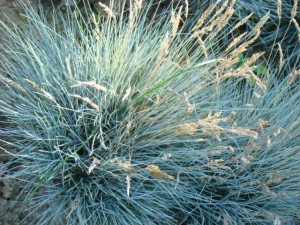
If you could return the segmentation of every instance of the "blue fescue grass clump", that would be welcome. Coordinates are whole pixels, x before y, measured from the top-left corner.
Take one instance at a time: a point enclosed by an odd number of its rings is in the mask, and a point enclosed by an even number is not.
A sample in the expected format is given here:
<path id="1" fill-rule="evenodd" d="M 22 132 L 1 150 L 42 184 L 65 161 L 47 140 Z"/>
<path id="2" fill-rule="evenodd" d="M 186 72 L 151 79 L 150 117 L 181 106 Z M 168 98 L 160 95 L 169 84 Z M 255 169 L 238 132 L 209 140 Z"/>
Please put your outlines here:
<path id="1" fill-rule="evenodd" d="M 260 37 L 252 47 L 250 51 L 256 51 L 257 48 L 264 49 L 264 51 L 269 51 L 271 56 L 269 61 L 273 60 L 275 65 L 279 61 L 274 60 L 274 56 L 279 58 L 279 51 L 282 51 L 286 59 L 290 61 L 290 63 L 295 63 L 299 61 L 300 49 L 299 39 L 300 41 L 300 21 L 299 0 L 236 0 L 236 3 L 234 7 L 235 12 L 230 23 L 237 22 L 246 18 L 251 15 L 251 17 L 238 32 L 242 32 L 253 29 L 257 22 L 268 13 L 270 18 L 263 26 Z M 202 11 L 209 7 L 211 7 L 219 1 L 215 0 L 205 0 L 203 1 L 191 1 L 191 6 L 198 10 Z M 278 46 L 280 44 L 280 49 Z"/>
<path id="2" fill-rule="evenodd" d="M 240 63 L 240 57 L 258 37 L 263 24 L 268 18 L 264 17 L 253 30 L 229 41 L 226 46 L 222 46 L 224 35 L 234 31 L 226 26 L 232 15 L 233 3 L 224 3 L 213 15 L 210 9 L 197 18 L 187 33 L 180 15 L 184 13 L 188 18 L 188 11 L 180 7 L 154 21 L 147 19 L 138 0 L 128 12 L 122 11 L 117 14 L 110 7 L 102 6 L 107 14 L 106 18 L 98 18 L 92 14 L 88 20 L 83 21 L 80 14 L 69 13 L 67 19 L 55 12 L 51 23 L 27 7 L 28 27 L 11 29 L 4 26 L 10 40 L 1 46 L 2 52 L 0 111 L 6 118 L 7 127 L 0 129 L 1 141 L 7 148 L 1 147 L 14 158 L 9 164 L 15 166 L 10 177 L 27 183 L 23 190 L 26 195 L 21 210 L 28 210 L 28 216 L 37 215 L 31 224 L 248 224 L 299 224 L 300 164 L 299 144 L 300 140 L 300 109 L 299 68 L 293 68 L 284 80 L 279 82 L 271 68 L 260 74 L 257 69 L 263 61 L 259 60 L 264 53 L 257 53 Z M 17 149 L 16 153 L 9 152 L 11 148 Z"/>

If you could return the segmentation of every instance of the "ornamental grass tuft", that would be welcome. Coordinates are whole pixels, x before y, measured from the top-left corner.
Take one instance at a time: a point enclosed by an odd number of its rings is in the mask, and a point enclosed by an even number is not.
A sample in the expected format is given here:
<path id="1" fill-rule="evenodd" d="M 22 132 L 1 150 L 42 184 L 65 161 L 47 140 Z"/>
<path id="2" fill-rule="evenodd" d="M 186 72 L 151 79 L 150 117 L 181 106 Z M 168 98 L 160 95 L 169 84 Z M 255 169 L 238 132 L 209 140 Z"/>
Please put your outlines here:
<path id="1" fill-rule="evenodd" d="M 300 109 L 299 68 L 293 67 L 281 82 L 276 79 L 278 71 L 274 72 L 263 58 L 263 52 L 258 52 L 241 61 L 241 56 L 259 37 L 261 28 L 268 19 L 268 14 L 257 22 L 253 30 L 228 39 L 240 25 L 227 25 L 233 14 L 234 1 L 219 3 L 217 11 L 209 9 L 186 25 L 185 18 L 189 18 L 189 11 L 179 5 L 169 13 L 162 14 L 155 20 L 147 17 L 147 7 L 141 7 L 141 1 L 135 1 L 128 11 L 121 4 L 119 12 L 108 6 L 102 6 L 107 16 L 98 17 L 91 13 L 86 20 L 78 11 L 74 14 L 70 9 L 66 17 L 55 11 L 51 23 L 27 6 L 26 12 L 28 24 L 26 28 L 9 28 L 1 24 L 9 39 L 1 45 L 2 66 L 0 72 L 1 89 L 0 100 L 0 110 L 5 119 L 1 119 L 1 123 L 7 126 L 0 128 L 1 148 L 13 159 L 5 165 L 13 168 L 7 178 L 16 179 L 25 183 L 23 190 L 26 194 L 20 211 L 27 211 L 28 217 L 35 216 L 31 224 L 132 224 L 136 225 L 159 224 L 165 225 L 186 224 L 299 224 L 300 194 L 300 119 Z"/>
<path id="2" fill-rule="evenodd" d="M 299 0 L 236 0 L 236 3 L 234 7 L 234 14 L 231 19 L 230 24 L 245 20 L 243 26 L 238 29 L 236 33 L 242 33 L 250 30 L 254 28 L 259 20 L 268 13 L 270 18 L 264 25 L 261 30 L 260 38 L 247 50 L 250 52 L 255 52 L 259 49 L 268 52 L 268 64 L 273 64 L 273 68 L 278 62 L 282 54 L 290 65 L 294 66 L 299 63 L 300 47 L 300 21 Z M 209 7 L 213 7 L 216 3 L 219 9 L 218 0 L 206 0 L 200 1 L 194 0 L 190 0 L 190 5 L 191 11 L 204 11 Z"/>

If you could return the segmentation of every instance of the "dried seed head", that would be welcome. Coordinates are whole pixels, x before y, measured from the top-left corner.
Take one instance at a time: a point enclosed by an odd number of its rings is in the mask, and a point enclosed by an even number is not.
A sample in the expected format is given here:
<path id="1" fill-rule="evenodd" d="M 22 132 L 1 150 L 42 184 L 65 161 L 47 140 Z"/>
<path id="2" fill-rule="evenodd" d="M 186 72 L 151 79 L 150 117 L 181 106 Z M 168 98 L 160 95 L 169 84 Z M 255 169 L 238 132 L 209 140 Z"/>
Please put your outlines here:
<path id="1" fill-rule="evenodd" d="M 199 138 L 195 141 L 200 142 L 205 142 L 206 143 L 211 144 L 211 141 L 209 139 Z"/>
<path id="2" fill-rule="evenodd" d="M 275 216 L 274 223 L 274 225 L 282 225 L 281 221 L 279 217 L 280 216 Z"/>
<path id="3" fill-rule="evenodd" d="M 267 144 L 267 147 L 270 148 L 271 144 L 271 139 L 269 135 L 266 140 Z"/>
<path id="4" fill-rule="evenodd" d="M 253 96 L 256 98 L 262 98 L 262 96 L 255 92 L 253 92 Z"/>
<path id="5" fill-rule="evenodd" d="M 226 122 L 227 120 L 227 118 L 222 118 L 221 116 L 221 112 L 217 112 L 213 115 L 210 113 L 208 114 L 206 118 L 198 121 L 197 124 L 200 129 L 198 129 L 204 133 L 204 134 L 213 136 L 215 138 L 219 141 L 221 141 L 220 135 L 224 130 L 220 125 L 219 127 L 219 123 Z"/>
<path id="6" fill-rule="evenodd" d="M 292 20 L 298 32 L 298 39 L 300 42 L 300 27 L 298 23 L 294 17 Z"/>
<path id="7" fill-rule="evenodd" d="M 162 158 L 160 159 L 165 160 L 166 160 L 172 157 L 172 155 L 170 154 L 164 154 Z"/>
<path id="8" fill-rule="evenodd" d="M 127 125 L 126 126 L 126 132 L 125 130 L 126 135 L 129 135 L 130 133 L 131 128 L 132 124 L 131 126 L 131 121 L 128 121 Z"/>
<path id="9" fill-rule="evenodd" d="M 258 133 L 249 129 L 245 128 L 241 128 L 235 127 L 234 128 L 230 128 L 226 130 L 232 133 L 236 134 L 240 136 L 246 136 L 250 137 L 254 139 L 257 139 L 258 137 Z"/>
<path id="10" fill-rule="evenodd" d="M 276 137 L 282 133 L 283 130 L 284 132 L 283 128 L 279 127 L 281 128 L 276 129 L 273 134 L 274 136 L 275 137 Z"/>
<path id="11" fill-rule="evenodd" d="M 203 50 L 205 57 L 208 58 L 208 53 L 204 42 L 201 37 L 197 37 L 199 38 L 197 39 L 199 44 L 200 44 L 200 46 Z"/>
<path id="12" fill-rule="evenodd" d="M 214 5 L 210 6 L 201 16 L 197 23 L 192 29 L 192 31 L 195 31 L 202 27 L 202 26 L 211 13 L 213 12 L 216 7 L 221 1 L 222 0 L 217 0 Z"/>
<path id="13" fill-rule="evenodd" d="M 231 33 L 235 30 L 239 28 L 241 26 L 245 24 L 253 14 L 252 12 L 251 14 L 250 14 L 237 23 L 230 31 L 229 33 Z"/>
<path id="14" fill-rule="evenodd" d="M 224 159 L 217 159 L 215 160 L 210 160 L 207 165 L 210 168 L 214 170 L 220 170 L 218 169 L 232 171 L 232 169 L 228 166 L 220 164 L 221 163 L 225 161 Z"/>
<path id="15" fill-rule="evenodd" d="M 191 123 L 186 123 L 175 127 L 175 133 L 180 134 L 187 134 L 191 135 L 198 131 L 202 132 L 205 135 L 210 135 L 220 141 L 221 140 L 220 135 L 222 133 L 230 133 L 242 136 L 247 136 L 256 139 L 258 138 L 258 133 L 247 128 L 232 127 L 230 128 L 224 128 L 219 125 L 220 123 L 228 121 L 228 117 L 221 117 L 221 112 L 218 112 L 213 115 L 210 112 L 207 117 L 197 122 Z"/>
<path id="16" fill-rule="evenodd" d="M 81 199 L 77 199 L 71 202 L 71 209 L 69 213 L 66 217 L 69 218 L 72 213 L 76 210 L 81 201 Z"/>
<path id="17" fill-rule="evenodd" d="M 298 8 L 298 0 L 294 0 L 293 9 L 292 8 L 291 18 L 292 20 L 296 17 Z"/>
<path id="18" fill-rule="evenodd" d="M 69 55 L 65 58 L 67 70 L 70 77 L 72 78 L 73 76 L 71 66 L 70 59 L 70 55 Z"/>
<path id="19" fill-rule="evenodd" d="M 95 27 L 94 32 L 93 30 L 93 34 L 97 41 L 100 41 L 100 32 L 99 25 L 96 19 L 96 17 L 94 13 L 92 13 L 92 21 Z"/>
<path id="20" fill-rule="evenodd" d="M 257 184 L 261 186 L 265 192 L 271 194 L 272 193 L 270 189 L 266 183 L 261 182 L 257 182 Z"/>
<path id="21" fill-rule="evenodd" d="M 129 175 L 126 176 L 127 190 L 126 188 L 127 192 L 126 190 L 127 193 L 127 196 L 130 197 L 130 193 L 131 183 L 131 179 Z"/>
<path id="22" fill-rule="evenodd" d="M 177 13 L 174 11 L 171 12 L 171 16 L 172 32 L 172 37 L 174 37 L 178 30 L 181 19 L 182 6 L 181 6 L 178 11 L 178 13 Z"/>
<path id="23" fill-rule="evenodd" d="M 243 67 L 236 69 L 235 71 L 231 70 L 227 71 L 224 75 L 219 78 L 223 80 L 232 77 L 241 77 L 247 80 L 249 80 L 255 83 L 256 85 L 256 86 L 265 91 L 266 90 L 266 86 L 258 76 L 254 74 L 251 68 L 252 67 L 247 67 L 243 66 Z"/>
<path id="24" fill-rule="evenodd" d="M 295 70 L 294 72 L 293 70 L 293 74 L 292 72 L 288 77 L 288 85 L 291 85 L 296 79 L 300 74 L 300 70 Z"/>
<path id="25" fill-rule="evenodd" d="M 249 37 L 253 37 L 247 41 L 242 44 L 236 49 L 230 53 L 229 57 L 231 58 L 235 58 L 241 53 L 245 52 L 249 46 L 250 45 L 255 42 L 258 38 L 260 34 L 261 30 L 262 27 L 269 18 L 269 13 L 263 17 L 256 25 L 248 34 Z"/>
<path id="26" fill-rule="evenodd" d="M 113 158 L 115 159 L 111 159 L 110 162 L 118 164 L 125 172 L 131 172 L 133 169 L 131 163 L 127 161 L 123 162 L 123 161 L 117 158 Z"/>
<path id="27" fill-rule="evenodd" d="M 119 166 L 123 168 L 122 169 L 126 172 L 128 172 L 132 171 L 132 167 L 130 163 L 128 162 L 119 162 Z"/>
<path id="28" fill-rule="evenodd" d="M 134 8 L 136 14 L 140 9 L 141 9 L 143 4 L 143 0 L 135 0 L 134 3 Z"/>
<path id="29" fill-rule="evenodd" d="M 211 164 L 215 164 L 219 163 L 224 162 L 224 159 L 218 159 L 210 161 Z"/>
<path id="30" fill-rule="evenodd" d="M 282 1 L 281 0 L 277 0 L 277 13 L 279 20 L 281 20 L 282 12 Z"/>
<path id="31" fill-rule="evenodd" d="M 277 196 L 279 199 L 282 198 L 287 198 L 288 196 L 288 194 L 286 192 L 282 192 L 277 195 Z"/>
<path id="32" fill-rule="evenodd" d="M 271 13 L 267 13 L 255 26 L 253 30 L 254 34 L 255 33 L 260 30 L 261 30 L 262 26 L 266 23 L 270 16 L 268 15 Z"/>
<path id="33" fill-rule="evenodd" d="M 150 175 L 155 178 L 158 179 L 167 178 L 169 180 L 174 180 L 174 177 L 170 175 L 169 175 L 166 173 L 161 171 L 159 167 L 155 165 L 148 165 L 146 168 L 147 171 L 149 171 Z"/>
<path id="34" fill-rule="evenodd" d="M 243 153 L 245 154 L 252 151 L 255 147 L 255 144 L 253 139 L 250 139 L 247 144 L 247 146 L 245 146 Z"/>
<path id="35" fill-rule="evenodd" d="M 236 114 L 235 110 L 234 112 L 233 110 L 230 114 L 228 121 L 231 123 L 235 122 L 234 121 L 234 118 Z"/>
<path id="36" fill-rule="evenodd" d="M 280 72 L 281 71 L 283 67 L 285 62 L 283 58 L 284 57 L 283 54 L 282 48 L 280 43 L 278 43 L 279 51 L 280 59 L 279 63 L 279 67 L 278 72 Z"/>
<path id="37" fill-rule="evenodd" d="M 189 102 L 189 99 L 187 94 L 186 93 L 185 91 L 184 94 L 186 107 L 187 114 L 188 113 L 194 112 L 193 111 L 197 108 Z"/>
<path id="38" fill-rule="evenodd" d="M 126 92 L 123 97 L 122 100 L 123 103 L 129 96 L 131 92 L 131 86 L 129 86 L 126 90 Z"/>
<path id="39" fill-rule="evenodd" d="M 183 124 L 176 127 L 175 132 L 175 133 L 180 134 L 193 134 L 198 130 L 197 127 L 198 129 L 198 124 L 196 123 L 185 123 L 187 124 Z"/>
<path id="40" fill-rule="evenodd" d="M 97 90 L 100 90 L 104 92 L 107 92 L 107 88 L 99 84 L 98 84 L 94 81 L 78 81 L 77 83 L 71 86 L 71 88 L 85 86 L 93 88 Z"/>
<path id="41" fill-rule="evenodd" d="M 258 216 L 269 219 L 272 218 L 274 218 L 274 215 L 270 213 L 257 213 Z"/>
<path id="42" fill-rule="evenodd" d="M 53 102 L 57 104 L 57 102 L 54 97 L 54 96 L 50 94 L 50 93 L 46 91 L 42 88 L 41 88 L 34 82 L 30 80 L 26 79 L 25 80 L 29 83 L 36 89 L 40 92 L 48 99 Z"/>
<path id="43" fill-rule="evenodd" d="M 259 128 L 262 133 L 263 133 L 265 128 L 271 127 L 273 124 L 271 122 L 263 120 L 262 118 L 259 118 L 256 124 L 256 127 Z"/>
<path id="44" fill-rule="evenodd" d="M 245 36 L 248 32 L 245 32 L 240 35 L 234 38 L 233 40 L 226 49 L 225 51 L 229 51 L 231 48 L 236 47 Z"/>
<path id="45" fill-rule="evenodd" d="M 245 165 L 247 165 L 251 162 L 245 157 L 242 157 L 241 160 Z"/>
<path id="46" fill-rule="evenodd" d="M 189 1 L 187 0 L 185 0 L 185 18 L 188 18 L 189 12 Z"/>
<path id="47" fill-rule="evenodd" d="M 93 159 L 92 163 L 88 169 L 88 175 L 90 175 L 93 170 L 100 164 L 100 162 L 97 158 L 93 157 L 92 159 Z"/>
<path id="48" fill-rule="evenodd" d="M 255 85 L 261 89 L 265 91 L 267 90 L 267 87 L 266 86 L 258 76 L 251 71 L 250 72 L 251 74 L 250 79 L 255 82 Z"/>
<path id="49" fill-rule="evenodd" d="M 213 32 L 208 36 L 207 40 L 212 41 L 210 40 L 214 40 L 214 39 L 227 24 L 228 26 L 229 21 L 234 13 L 234 9 L 232 7 L 234 6 L 230 6 L 226 12 L 225 12 L 218 18 L 214 19 L 214 20 L 211 24 L 211 25 L 213 28 Z"/>
<path id="50" fill-rule="evenodd" d="M 3 82 L 3 83 L 15 88 L 16 89 L 21 91 L 24 92 L 26 91 L 23 87 L 12 80 L 8 78 L 3 76 L 4 75 L 0 75 L 0 81 Z"/>
<path id="51" fill-rule="evenodd" d="M 245 67 L 249 67 L 254 63 L 261 57 L 266 53 L 264 52 L 260 52 L 253 54 L 249 59 L 248 58 L 244 64 Z"/>
<path id="52" fill-rule="evenodd" d="M 166 57 L 169 53 L 169 33 L 167 32 L 162 42 L 161 47 L 161 59 L 167 58 Z"/>
<path id="53" fill-rule="evenodd" d="M 244 155 L 241 159 L 241 161 L 246 165 L 247 165 L 251 163 L 251 161 L 255 158 L 253 157 L 248 155 L 248 156 L 245 157 Z"/>
<path id="54" fill-rule="evenodd" d="M 268 184 L 278 184 L 284 179 L 282 177 L 278 177 L 276 178 L 271 179 L 273 180 L 268 181 L 267 185 Z"/>
<path id="55" fill-rule="evenodd" d="M 229 150 L 230 152 L 234 152 L 234 148 L 231 146 L 218 146 L 214 149 L 217 150 Z"/>
<path id="56" fill-rule="evenodd" d="M 69 94 L 69 96 L 77 98 L 82 100 L 87 103 L 98 112 L 100 112 L 100 110 L 99 106 L 95 103 L 89 98 L 87 97 L 83 97 L 79 95 L 75 94 Z"/>
<path id="57" fill-rule="evenodd" d="M 223 225 L 229 225 L 229 218 L 227 214 L 223 213 L 222 216 L 223 214 Z"/>
<path id="58" fill-rule="evenodd" d="M 255 108 L 254 107 L 254 105 L 250 103 L 247 103 L 246 106 L 251 109 Z"/>
<path id="59" fill-rule="evenodd" d="M 108 17 L 110 17 L 114 19 L 116 19 L 116 17 L 112 10 L 107 6 L 104 4 L 100 2 L 97 2 L 98 6 L 106 13 Z"/>
<path id="60" fill-rule="evenodd" d="M 96 17 L 94 13 L 93 12 L 91 13 L 92 21 L 95 27 L 99 27 L 97 26 L 99 25 L 96 19 Z"/>

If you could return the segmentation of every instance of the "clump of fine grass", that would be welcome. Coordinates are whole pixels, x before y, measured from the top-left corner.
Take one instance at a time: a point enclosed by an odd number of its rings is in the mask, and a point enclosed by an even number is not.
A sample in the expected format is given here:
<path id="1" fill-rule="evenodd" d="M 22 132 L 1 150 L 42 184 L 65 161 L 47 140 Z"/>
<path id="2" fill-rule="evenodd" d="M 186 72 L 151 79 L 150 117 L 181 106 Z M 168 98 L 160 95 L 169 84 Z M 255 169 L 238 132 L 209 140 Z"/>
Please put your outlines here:
<path id="1" fill-rule="evenodd" d="M 90 21 L 84 23 L 79 15 L 70 13 L 67 20 L 54 12 L 54 22 L 50 23 L 29 8 L 27 12 L 29 23 L 28 29 L 11 29 L 4 27 L 9 37 L 8 42 L 0 47 L 9 57 L 4 58 L 0 76 L 3 87 L 0 97 L 0 110 L 5 115 L 7 127 L 1 129 L 2 143 L 18 150 L 15 154 L 3 149 L 14 158 L 9 164 L 15 165 L 11 178 L 19 179 L 27 183 L 23 191 L 27 193 L 22 210 L 28 210 L 29 216 L 43 209 L 33 224 L 232 224 L 294 224 L 298 222 L 300 169 L 299 158 L 300 125 L 299 88 L 299 68 L 294 68 L 282 82 L 278 82 L 272 70 L 265 72 L 261 78 L 257 75 L 258 60 L 264 53 L 257 53 L 240 63 L 240 56 L 259 36 L 261 28 L 269 17 L 262 17 L 253 30 L 236 37 L 224 45 L 224 34 L 233 33 L 237 26 L 224 29 L 233 14 L 234 2 L 221 4 L 215 13 L 209 8 L 187 32 L 181 14 L 188 14 L 184 7 L 180 7 L 156 21 L 147 19 L 138 1 L 130 9 L 128 18 L 123 16 L 125 12 L 116 15 L 108 6 L 107 17 L 101 19 L 91 14 Z"/>
<path id="2" fill-rule="evenodd" d="M 242 33 L 245 31 L 253 29 L 257 22 L 268 13 L 270 18 L 264 25 L 259 38 L 249 50 L 253 52 L 257 51 L 258 48 L 264 51 L 267 51 L 269 55 L 269 64 L 273 63 L 272 67 L 278 65 L 278 61 L 282 52 L 286 59 L 294 66 L 299 62 L 300 36 L 300 21 L 299 0 L 285 0 L 269 1 L 253 0 L 247 1 L 241 0 L 237 0 L 234 9 L 235 11 L 230 23 L 239 23 L 239 21 L 245 21 L 244 25 L 237 29 L 237 33 Z M 202 11 L 214 6 L 219 1 L 213 0 L 206 0 L 204 1 L 191 1 L 191 11 Z M 277 47 L 279 43 L 281 47 Z"/>

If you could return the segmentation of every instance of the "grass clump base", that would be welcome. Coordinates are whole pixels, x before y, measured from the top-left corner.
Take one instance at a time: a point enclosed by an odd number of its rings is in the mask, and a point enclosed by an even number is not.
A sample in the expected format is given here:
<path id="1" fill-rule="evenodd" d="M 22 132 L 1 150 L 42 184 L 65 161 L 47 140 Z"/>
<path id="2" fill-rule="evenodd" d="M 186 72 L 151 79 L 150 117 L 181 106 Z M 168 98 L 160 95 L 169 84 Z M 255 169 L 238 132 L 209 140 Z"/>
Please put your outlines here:
<path id="1" fill-rule="evenodd" d="M 238 26 L 227 27 L 227 23 L 233 15 L 234 1 L 221 4 L 216 13 L 209 9 L 200 17 L 184 25 L 189 11 L 180 6 L 154 21 L 146 17 L 145 10 L 137 0 L 127 13 L 124 8 L 117 14 L 110 7 L 102 6 L 107 14 L 105 18 L 98 18 L 92 14 L 88 21 L 83 21 L 80 14 L 69 13 L 67 19 L 55 12 L 51 23 L 27 7 L 28 29 L 10 29 L 4 26 L 10 40 L 2 46 L 3 67 L 0 78 L 3 87 L 0 99 L 0 109 L 6 119 L 1 122 L 8 125 L 0 131 L 2 144 L 18 149 L 16 154 L 3 149 L 13 157 L 14 172 L 10 177 L 28 182 L 24 189 L 27 193 L 22 210 L 26 209 L 31 214 L 43 209 L 32 224 L 268 224 L 297 224 L 299 215 L 299 165 L 300 120 L 298 68 L 294 68 L 282 82 L 276 81 L 276 74 L 270 70 L 261 75 L 256 72 L 259 65 L 258 60 L 264 53 L 257 53 L 240 63 L 240 56 L 259 37 L 260 29 L 268 18 L 264 16 L 252 30 L 224 43 L 224 34 L 233 32 Z"/>

